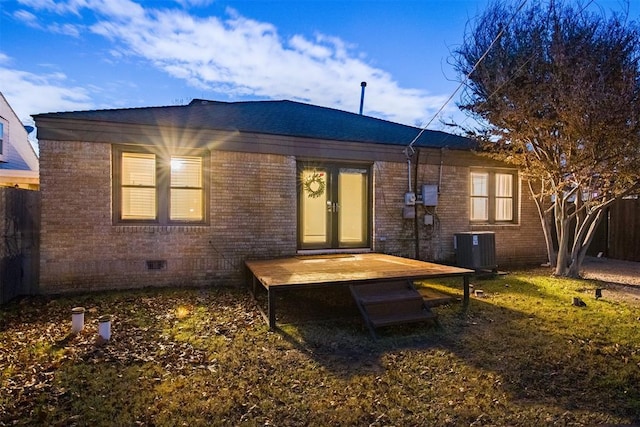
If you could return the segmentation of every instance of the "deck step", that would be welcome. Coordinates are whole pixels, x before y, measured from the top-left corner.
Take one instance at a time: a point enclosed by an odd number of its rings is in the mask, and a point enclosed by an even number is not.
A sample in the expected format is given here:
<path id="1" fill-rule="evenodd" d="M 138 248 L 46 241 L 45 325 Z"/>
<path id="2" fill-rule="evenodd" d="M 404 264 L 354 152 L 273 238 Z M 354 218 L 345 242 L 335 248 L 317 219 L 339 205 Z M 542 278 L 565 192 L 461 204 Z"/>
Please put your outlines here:
<path id="1" fill-rule="evenodd" d="M 383 316 L 374 316 L 370 317 L 370 321 L 376 328 L 379 327 L 410 323 L 427 321 L 436 319 L 437 315 L 431 311 L 422 310 L 418 312 L 412 312 L 396 313 Z"/>
<path id="2" fill-rule="evenodd" d="M 375 328 L 400 324 L 433 320 L 438 317 L 425 303 L 423 297 L 410 280 L 396 280 L 354 285 L 350 287 L 352 295 L 372 336 L 375 338 Z"/>
<path id="3" fill-rule="evenodd" d="M 360 301 L 365 305 L 386 304 L 390 302 L 401 301 L 408 301 L 418 299 L 419 301 L 422 297 L 421 295 L 410 289 L 404 289 L 400 290 L 396 290 L 382 293 L 365 295 L 361 295 Z"/>
<path id="4" fill-rule="evenodd" d="M 449 304 L 455 301 L 455 298 L 452 296 L 438 291 L 430 288 L 419 288 L 418 291 L 421 295 L 426 305 L 431 308 L 443 305 Z"/>

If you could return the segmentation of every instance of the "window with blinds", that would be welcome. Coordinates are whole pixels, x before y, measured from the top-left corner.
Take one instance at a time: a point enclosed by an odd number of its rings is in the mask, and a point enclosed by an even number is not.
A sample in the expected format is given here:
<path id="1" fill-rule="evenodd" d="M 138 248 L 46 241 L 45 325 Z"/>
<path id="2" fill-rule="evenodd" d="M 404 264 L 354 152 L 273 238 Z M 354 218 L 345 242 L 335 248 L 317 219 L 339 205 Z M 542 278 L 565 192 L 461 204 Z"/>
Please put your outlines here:
<path id="1" fill-rule="evenodd" d="M 517 178 L 517 171 L 504 171 L 483 170 L 470 172 L 470 219 L 472 222 L 489 223 L 511 223 L 516 222 L 517 196 L 516 190 Z"/>
<path id="2" fill-rule="evenodd" d="M 122 219 L 127 220 L 153 220 L 157 219 L 156 210 L 156 156 L 153 154 L 137 153 L 123 153 L 121 165 L 121 197 Z"/>
<path id="3" fill-rule="evenodd" d="M 489 173 L 481 173 L 471 172 L 471 204 L 470 215 L 472 221 L 487 221 L 489 218 L 489 184 L 488 186 L 489 178 Z"/>
<path id="4" fill-rule="evenodd" d="M 161 151 L 138 147 L 114 146 L 113 192 L 114 222 L 131 222 L 163 225 L 185 223 L 204 223 L 207 218 L 206 205 L 206 182 L 204 175 L 209 154 L 202 152 L 195 153 L 191 151 L 186 154 L 178 153 L 167 154 Z"/>
<path id="5" fill-rule="evenodd" d="M 495 215 L 495 221 L 513 221 L 513 175 L 511 174 L 496 173 L 495 176 L 496 200 Z"/>
<path id="6" fill-rule="evenodd" d="M 202 202 L 203 193 L 202 178 L 202 158 L 198 157 L 180 157 L 176 156 L 171 158 L 171 174 L 170 219 L 182 221 L 199 221 L 203 219 Z"/>

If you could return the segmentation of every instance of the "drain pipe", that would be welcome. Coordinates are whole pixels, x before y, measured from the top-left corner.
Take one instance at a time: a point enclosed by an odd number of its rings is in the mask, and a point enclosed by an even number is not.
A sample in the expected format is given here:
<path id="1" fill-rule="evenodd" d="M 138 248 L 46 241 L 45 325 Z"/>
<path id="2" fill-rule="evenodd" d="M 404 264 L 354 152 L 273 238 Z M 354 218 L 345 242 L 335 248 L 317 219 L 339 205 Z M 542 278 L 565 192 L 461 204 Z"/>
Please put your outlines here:
<path id="1" fill-rule="evenodd" d="M 414 192 L 412 190 L 412 183 L 411 164 L 411 159 L 409 158 L 407 158 L 407 162 L 408 182 L 408 192 L 410 193 Z"/>
<path id="2" fill-rule="evenodd" d="M 361 81 L 361 96 L 359 114 L 362 115 L 363 113 L 363 108 L 365 89 L 367 84 L 364 80 L 362 83 Z"/>
<path id="3" fill-rule="evenodd" d="M 415 150 L 412 146 L 409 146 L 404 149 L 404 153 L 407 159 L 408 189 L 408 193 L 412 193 L 412 183 L 411 164 L 412 166 L 411 158 L 415 155 L 416 151 Z"/>

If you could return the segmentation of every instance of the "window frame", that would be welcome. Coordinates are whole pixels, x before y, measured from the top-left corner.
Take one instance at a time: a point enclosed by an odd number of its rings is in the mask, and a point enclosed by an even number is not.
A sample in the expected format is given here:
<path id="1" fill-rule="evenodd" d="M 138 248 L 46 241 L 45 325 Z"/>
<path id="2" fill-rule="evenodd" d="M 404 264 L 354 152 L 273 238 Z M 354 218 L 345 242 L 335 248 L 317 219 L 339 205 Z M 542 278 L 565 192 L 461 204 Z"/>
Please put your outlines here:
<path id="1" fill-rule="evenodd" d="M 518 170 L 508 169 L 476 168 L 471 168 L 468 177 L 469 199 L 469 221 L 473 224 L 493 224 L 498 225 L 519 224 L 519 219 L 520 191 L 519 193 L 520 183 Z M 512 218 L 508 220 L 497 220 L 498 199 L 507 199 L 510 197 L 497 195 L 497 175 L 508 175 L 512 177 L 511 186 L 511 206 Z M 472 210 L 473 198 L 485 197 L 487 203 L 487 219 L 476 219 L 472 219 Z M 483 174 L 487 176 L 487 196 L 474 195 L 473 190 L 473 178 L 474 174 Z"/>
<path id="2" fill-rule="evenodd" d="M 147 146 L 112 145 L 112 220 L 114 225 L 149 225 L 168 226 L 191 225 L 209 225 L 209 212 L 210 154 L 209 150 L 204 150 L 177 148 L 169 150 L 163 148 Z M 151 154 L 155 156 L 155 181 L 156 215 L 155 219 L 123 219 L 122 204 L 122 190 L 123 186 L 122 177 L 122 159 L 124 153 Z M 201 157 L 201 164 L 202 220 L 174 220 L 170 219 L 171 208 L 170 204 L 172 187 L 171 180 L 171 157 L 184 157 Z"/>

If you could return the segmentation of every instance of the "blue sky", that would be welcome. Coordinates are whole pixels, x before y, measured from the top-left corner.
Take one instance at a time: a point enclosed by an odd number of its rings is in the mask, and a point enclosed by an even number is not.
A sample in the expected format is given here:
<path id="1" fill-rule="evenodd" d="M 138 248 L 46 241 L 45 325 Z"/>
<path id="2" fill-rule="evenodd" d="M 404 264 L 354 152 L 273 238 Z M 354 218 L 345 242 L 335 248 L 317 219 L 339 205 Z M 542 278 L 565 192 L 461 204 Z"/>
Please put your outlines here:
<path id="1" fill-rule="evenodd" d="M 412 125 L 423 126 L 432 120 L 430 128 L 442 128 L 441 120 L 462 119 L 453 101 L 435 121 L 435 114 L 457 87 L 459 79 L 449 64 L 451 52 L 462 42 L 466 24 L 485 8 L 489 0 L 157 0 L 152 1 L 116 0 L 0 0 L 0 89 L 23 122 L 28 122 L 31 114 L 76 110 L 186 104 L 193 98 L 233 101 L 264 99 L 288 99 L 355 112 L 359 110 L 361 81 L 366 81 L 364 114 Z M 627 0 L 591 0 L 590 5 L 606 12 L 627 10 Z M 640 1 L 630 0 L 630 19 L 638 20 Z"/>

